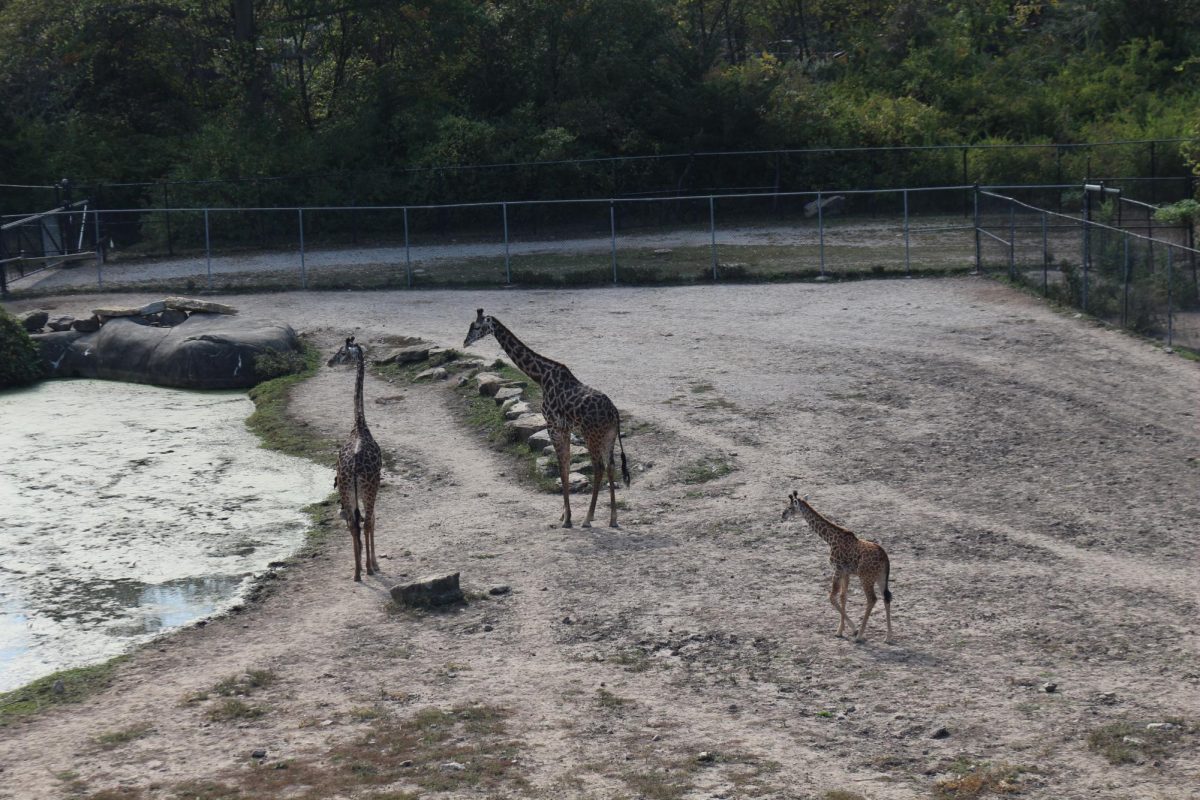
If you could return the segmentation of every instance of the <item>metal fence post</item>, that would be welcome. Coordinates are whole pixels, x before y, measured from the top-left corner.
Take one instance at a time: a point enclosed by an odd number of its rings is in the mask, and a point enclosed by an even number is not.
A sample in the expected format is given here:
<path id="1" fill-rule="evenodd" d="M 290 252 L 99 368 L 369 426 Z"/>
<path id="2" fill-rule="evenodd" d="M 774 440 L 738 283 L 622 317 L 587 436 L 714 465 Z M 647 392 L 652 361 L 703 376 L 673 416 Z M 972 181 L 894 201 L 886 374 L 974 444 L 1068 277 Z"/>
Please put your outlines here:
<path id="1" fill-rule="evenodd" d="M 1042 231 L 1043 278 L 1042 286 L 1043 290 L 1043 296 L 1048 296 L 1048 270 L 1049 262 L 1047 213 L 1044 210 L 1041 215 Z"/>
<path id="2" fill-rule="evenodd" d="M 1010 280 L 1015 282 L 1016 278 L 1015 261 L 1015 206 L 1010 199 L 1010 238 L 1009 243 L 1010 247 L 1009 268 L 1009 274 Z"/>
<path id="3" fill-rule="evenodd" d="M 103 256 L 100 235 L 99 208 L 93 208 L 93 234 L 97 267 L 97 273 L 98 287 L 103 288 L 102 278 Z"/>
<path id="4" fill-rule="evenodd" d="M 1090 193 L 1085 184 L 1083 205 L 1084 206 L 1082 248 L 1082 265 L 1081 308 L 1086 313 L 1088 306 L 1088 295 L 1089 267 L 1091 258 L 1090 245 Z"/>
<path id="5" fill-rule="evenodd" d="M 507 202 L 501 204 L 502 206 L 502 212 L 504 232 L 505 261 L 506 275 L 506 284 L 511 284 L 511 275 L 510 256 L 508 223 L 507 208 Z"/>
<path id="6" fill-rule="evenodd" d="M 1173 247 L 1168 244 L 1167 251 L 1167 264 L 1168 310 L 1167 308 L 1168 325 L 1167 346 L 1170 351 L 1173 347 Z"/>
<path id="7" fill-rule="evenodd" d="M 299 207 L 298 211 L 299 229 L 300 263 L 302 282 L 302 288 L 307 290 L 307 279 L 305 257 L 304 224 L 303 209 Z"/>
<path id="8" fill-rule="evenodd" d="M 817 196 L 818 224 L 819 232 L 819 263 L 820 277 L 825 278 L 824 232 L 823 219 L 823 214 L 822 193 L 818 191 Z"/>
<path id="9" fill-rule="evenodd" d="M 411 260 L 409 230 L 408 207 L 402 208 L 403 214 L 404 241 L 405 249 L 406 278 L 407 288 L 412 288 L 413 284 L 413 277 Z"/>
<path id="10" fill-rule="evenodd" d="M 718 269 L 717 252 L 715 234 L 715 203 L 714 196 L 709 195 L 710 225 L 711 252 L 712 266 L 712 278 L 715 283 L 718 279 Z"/>
<path id="11" fill-rule="evenodd" d="M 1129 236 L 1126 232 L 1123 238 L 1123 265 L 1124 269 L 1123 282 L 1123 295 L 1121 319 L 1121 326 L 1126 328 L 1128 320 L 1128 311 L 1130 280 Z"/>
<path id="12" fill-rule="evenodd" d="M 905 261 L 907 277 L 911 277 L 910 244 L 909 194 L 906 188 L 903 192 L 904 230 Z"/>
<path id="13" fill-rule="evenodd" d="M 975 260 L 975 268 L 977 273 L 982 272 L 980 223 L 979 200 L 979 187 L 977 183 L 973 188 L 974 208 L 973 214 L 974 218 Z"/>
<path id="14" fill-rule="evenodd" d="M 208 289 L 212 290 L 211 250 L 210 239 L 210 226 L 209 209 L 205 207 L 204 213 L 205 248 L 206 258 L 206 266 Z"/>
<path id="15" fill-rule="evenodd" d="M 618 281 L 617 266 L 616 243 L 615 216 L 615 205 L 614 201 L 610 200 L 610 230 L 611 256 L 613 283 L 615 286 Z"/>

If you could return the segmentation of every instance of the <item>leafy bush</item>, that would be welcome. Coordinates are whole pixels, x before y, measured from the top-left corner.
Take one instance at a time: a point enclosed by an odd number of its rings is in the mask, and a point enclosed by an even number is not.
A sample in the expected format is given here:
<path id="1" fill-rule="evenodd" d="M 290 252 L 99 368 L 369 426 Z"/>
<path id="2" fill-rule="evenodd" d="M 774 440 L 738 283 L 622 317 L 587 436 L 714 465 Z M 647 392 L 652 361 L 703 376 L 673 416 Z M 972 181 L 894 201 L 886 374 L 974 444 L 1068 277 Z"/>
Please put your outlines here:
<path id="1" fill-rule="evenodd" d="M 0 390 L 31 384 L 38 380 L 43 374 L 43 366 L 36 346 L 20 322 L 4 310 L 0 308 Z"/>

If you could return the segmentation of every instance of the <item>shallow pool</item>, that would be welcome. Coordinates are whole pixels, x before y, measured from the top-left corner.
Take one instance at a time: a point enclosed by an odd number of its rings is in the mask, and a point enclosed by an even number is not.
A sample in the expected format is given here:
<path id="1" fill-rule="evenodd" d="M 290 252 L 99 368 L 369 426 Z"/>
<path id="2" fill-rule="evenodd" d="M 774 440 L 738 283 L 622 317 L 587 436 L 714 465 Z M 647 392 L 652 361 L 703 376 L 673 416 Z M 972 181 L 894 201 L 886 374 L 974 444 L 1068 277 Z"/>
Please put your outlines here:
<path id="1" fill-rule="evenodd" d="M 263 449 L 243 423 L 254 407 L 241 392 L 192 392 L 108 381 L 51 381 L 30 389 L 0 393 L 0 692 L 59 669 L 93 663 L 125 651 L 134 644 L 235 603 L 253 573 L 290 554 L 301 543 L 308 520 L 299 509 L 329 494 L 333 470 Z"/>

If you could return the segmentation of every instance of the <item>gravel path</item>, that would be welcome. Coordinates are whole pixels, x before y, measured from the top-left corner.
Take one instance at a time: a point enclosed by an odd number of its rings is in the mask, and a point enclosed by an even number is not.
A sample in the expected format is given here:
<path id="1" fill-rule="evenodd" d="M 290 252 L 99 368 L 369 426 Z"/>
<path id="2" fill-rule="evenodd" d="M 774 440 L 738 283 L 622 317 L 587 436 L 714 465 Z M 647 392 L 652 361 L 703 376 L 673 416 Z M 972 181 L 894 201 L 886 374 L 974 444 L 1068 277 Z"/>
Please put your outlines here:
<path id="1" fill-rule="evenodd" d="M 122 789 L 121 797 L 174 798 L 187 780 L 245 789 L 266 779 L 249 754 L 264 747 L 280 795 L 370 797 L 368 772 L 327 794 L 305 794 L 315 775 L 342 774 L 341 746 L 382 747 L 385 720 L 419 725 L 418 709 L 482 702 L 508 712 L 507 777 L 448 767 L 420 748 L 386 757 L 413 760 L 411 776 L 376 788 L 431 791 L 423 776 L 440 776 L 442 796 L 806 798 L 837 790 L 866 798 L 929 797 L 940 779 L 1009 777 L 1030 798 L 1194 797 L 1200 761 L 1195 732 L 1140 763 L 1112 765 L 1088 746 L 1089 735 L 1129 723 L 1136 739 L 1150 722 L 1200 721 L 1195 553 L 1200 542 L 1200 428 L 1196 416 L 1200 369 L 1139 340 L 1077 320 L 986 280 L 955 279 L 649 289 L 283 294 L 215 298 L 248 312 L 288 319 L 328 350 L 349 332 L 368 342 L 403 333 L 458 347 L 477 306 L 497 315 L 529 344 L 610 395 L 624 412 L 634 483 L 620 493 L 622 530 L 556 528 L 559 500 L 513 481 L 511 464 L 462 426 L 449 388 L 367 382 L 368 419 L 379 443 L 397 457 L 378 509 L 385 574 L 355 585 L 344 540 L 288 574 L 268 601 L 145 647 L 120 671 L 115 687 L 80 706 L 47 714 L 0 737 L 0 798 L 52 797 L 73 780 L 87 792 Z M 778 519 L 792 488 L 860 535 L 881 541 L 891 557 L 896 643 L 882 643 L 882 617 L 874 617 L 866 644 L 837 638 L 827 597 L 828 549 L 807 530 Z M 507 583 L 511 595 L 474 600 L 457 614 L 387 614 L 385 589 L 398 580 L 440 570 L 460 570 L 470 592 Z M 249 699 L 267 711 L 259 718 L 215 723 L 182 697 L 249 669 L 273 669 L 278 681 Z M 317 429 L 343 433 L 350 427 L 350 372 L 326 368 L 297 391 L 291 412 Z M 461 761 L 496 765 L 495 742 L 465 731 Z M 733 467 L 729 475 L 695 485 L 681 480 L 699 458 Z M 108 750 L 96 745 L 99 735 L 142 725 L 154 732 Z M 71 297 L 54 304 L 65 313 L 88 308 L 99 298 Z M 500 351 L 490 338 L 470 349 L 488 360 Z M 861 614 L 862 594 L 853 590 L 849 610 Z"/>

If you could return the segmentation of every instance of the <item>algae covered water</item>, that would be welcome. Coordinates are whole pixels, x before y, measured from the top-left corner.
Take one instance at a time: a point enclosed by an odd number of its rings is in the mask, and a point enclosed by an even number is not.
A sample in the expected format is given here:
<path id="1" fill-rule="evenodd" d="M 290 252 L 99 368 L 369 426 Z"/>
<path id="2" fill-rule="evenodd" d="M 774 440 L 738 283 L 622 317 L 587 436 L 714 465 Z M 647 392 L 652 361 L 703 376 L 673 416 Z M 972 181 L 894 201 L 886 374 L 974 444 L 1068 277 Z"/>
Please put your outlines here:
<path id="1" fill-rule="evenodd" d="M 187 391 L 107 381 L 51 381 L 30 389 L 0 393 L 0 692 L 57 670 L 101 661 L 155 635 L 234 604 L 254 573 L 292 553 L 302 540 L 308 521 L 301 509 L 328 494 L 333 472 L 310 462 L 263 449 L 243 423 L 254 407 L 244 393 Z"/>

